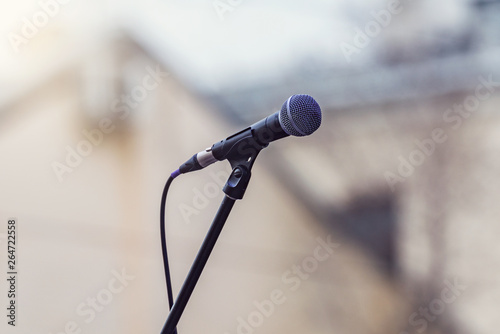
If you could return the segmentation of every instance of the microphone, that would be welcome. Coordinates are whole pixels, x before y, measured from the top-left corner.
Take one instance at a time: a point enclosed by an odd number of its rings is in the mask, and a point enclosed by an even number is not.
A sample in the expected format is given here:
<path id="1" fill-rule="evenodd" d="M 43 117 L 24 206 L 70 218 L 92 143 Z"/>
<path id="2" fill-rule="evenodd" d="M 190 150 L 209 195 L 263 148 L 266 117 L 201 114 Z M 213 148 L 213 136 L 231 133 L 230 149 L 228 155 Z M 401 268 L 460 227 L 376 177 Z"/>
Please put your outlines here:
<path id="1" fill-rule="evenodd" d="M 267 147 L 270 142 L 292 135 L 300 137 L 310 135 L 320 127 L 322 116 L 321 109 L 318 103 L 310 95 L 292 95 L 288 100 L 283 103 L 281 110 L 226 138 L 214 144 L 210 147 L 194 155 L 170 175 L 174 178 L 181 174 L 202 169 L 217 161 L 236 159 L 243 161 L 250 161 L 263 148 Z"/>

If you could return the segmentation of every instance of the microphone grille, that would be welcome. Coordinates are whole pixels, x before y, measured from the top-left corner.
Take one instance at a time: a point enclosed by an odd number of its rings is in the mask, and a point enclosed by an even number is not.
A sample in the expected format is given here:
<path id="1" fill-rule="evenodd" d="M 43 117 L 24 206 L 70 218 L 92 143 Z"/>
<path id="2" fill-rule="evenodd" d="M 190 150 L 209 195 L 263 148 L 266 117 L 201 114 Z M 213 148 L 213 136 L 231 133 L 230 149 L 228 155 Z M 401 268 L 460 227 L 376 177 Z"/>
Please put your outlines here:
<path id="1" fill-rule="evenodd" d="M 293 95 L 284 103 L 279 114 L 279 122 L 285 132 L 290 135 L 297 136 L 306 136 L 311 134 L 318 129 L 321 124 L 322 115 L 320 106 L 310 95 Z"/>

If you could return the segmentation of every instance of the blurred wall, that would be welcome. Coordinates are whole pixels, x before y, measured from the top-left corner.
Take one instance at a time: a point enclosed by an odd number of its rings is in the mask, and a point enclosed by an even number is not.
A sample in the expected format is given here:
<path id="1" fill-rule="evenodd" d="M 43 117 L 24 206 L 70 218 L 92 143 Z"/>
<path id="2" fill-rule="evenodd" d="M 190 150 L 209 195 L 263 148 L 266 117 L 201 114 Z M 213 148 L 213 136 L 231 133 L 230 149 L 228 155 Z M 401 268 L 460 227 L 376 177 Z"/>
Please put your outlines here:
<path id="1" fill-rule="evenodd" d="M 2 333 L 62 333 L 80 330 L 84 333 L 158 332 L 168 314 L 159 244 L 158 208 L 162 187 L 171 170 L 193 153 L 277 109 L 291 93 L 311 93 L 323 108 L 323 125 L 312 137 L 280 140 L 261 153 L 245 200 L 237 204 L 178 329 L 182 332 L 259 333 L 283 332 L 354 333 L 496 333 L 496 278 L 497 192 L 498 63 L 498 1 L 411 2 L 390 21 L 349 59 L 342 52 L 343 42 L 355 42 L 360 30 L 377 23 L 388 4 L 381 1 L 295 2 L 233 2 L 222 18 L 212 2 L 111 1 L 71 2 L 17 52 L 5 37 L 0 44 L 0 88 L 0 220 L 19 219 L 19 325 L 13 329 L 2 322 Z M 221 186 L 228 174 L 227 165 L 221 163 L 175 181 L 168 200 L 167 228 L 175 292 L 179 289 L 221 199 Z M 40 12 L 40 4 L 30 0 L 3 5 L 1 31 L 4 36 L 21 31 L 25 18 Z M 0 224 L 0 246 L 5 249 L 6 225 Z M 6 280 L 0 280 L 0 291 L 6 291 Z"/>
<path id="2" fill-rule="evenodd" d="M 170 171 L 193 152 L 237 129 L 228 125 L 211 109 L 210 104 L 188 92 L 168 71 L 155 63 L 127 38 L 110 43 L 111 48 L 97 49 L 66 70 L 47 78 L 45 83 L 5 109 L 2 115 L 0 153 L 7 158 L 2 164 L 0 199 L 4 218 L 15 216 L 19 222 L 19 326 L 13 329 L 1 324 L 9 331 L 58 333 L 79 329 L 84 333 L 125 333 L 158 332 L 168 314 L 159 239 L 159 203 L 162 187 Z M 181 332 L 208 332 L 233 333 L 250 330 L 268 333 L 279 331 L 329 333 L 333 331 L 384 333 L 397 328 L 399 307 L 398 293 L 363 253 L 318 223 L 316 218 L 265 169 L 257 163 L 245 200 L 237 204 L 179 326 Z M 222 197 L 221 185 L 229 170 L 222 163 L 200 172 L 174 181 L 168 201 L 167 228 L 174 288 L 177 293 Z M 162 73 L 157 86 L 149 90 L 143 100 L 140 93 L 146 77 L 154 77 L 151 73 Z M 111 105 L 123 96 L 137 96 L 130 101 L 133 106 L 116 111 Z M 262 160 L 272 160 L 270 153 L 263 151 Z M 85 140 L 99 144 L 81 144 Z M 147 79 L 148 87 L 155 80 Z"/>

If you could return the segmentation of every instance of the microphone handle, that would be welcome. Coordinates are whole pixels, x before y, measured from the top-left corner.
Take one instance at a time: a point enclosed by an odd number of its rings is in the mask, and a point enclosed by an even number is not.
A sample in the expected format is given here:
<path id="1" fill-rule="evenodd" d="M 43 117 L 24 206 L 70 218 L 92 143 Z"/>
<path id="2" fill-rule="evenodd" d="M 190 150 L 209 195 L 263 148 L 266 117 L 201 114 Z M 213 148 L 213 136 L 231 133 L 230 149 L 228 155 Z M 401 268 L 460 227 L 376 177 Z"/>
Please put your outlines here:
<path id="1" fill-rule="evenodd" d="M 283 129 L 279 121 L 279 111 L 236 133 L 216 143 L 211 147 L 199 152 L 194 155 L 178 169 L 181 174 L 194 171 L 199 170 L 217 161 L 221 161 L 238 155 L 242 157 L 248 156 L 249 157 L 256 151 L 265 147 L 271 142 L 289 136 Z"/>

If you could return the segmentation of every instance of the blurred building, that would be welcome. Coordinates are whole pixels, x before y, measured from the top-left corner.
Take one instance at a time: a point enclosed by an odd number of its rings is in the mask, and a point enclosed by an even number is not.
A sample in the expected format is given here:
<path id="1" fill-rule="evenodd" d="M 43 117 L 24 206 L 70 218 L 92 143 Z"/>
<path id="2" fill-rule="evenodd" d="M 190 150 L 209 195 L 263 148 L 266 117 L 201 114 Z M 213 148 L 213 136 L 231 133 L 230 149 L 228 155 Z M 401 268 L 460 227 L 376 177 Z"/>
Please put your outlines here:
<path id="1" fill-rule="evenodd" d="M 292 93 L 308 93 L 315 97 L 323 108 L 323 125 L 313 136 L 301 139 L 291 138 L 274 143 L 260 154 L 246 198 L 236 205 L 180 324 L 179 332 L 250 333 L 493 333 L 498 321 L 493 313 L 500 282 L 494 277 L 498 267 L 493 237 L 498 234 L 496 158 L 500 89 L 498 15 L 500 1 L 406 2 L 371 41 L 348 60 L 340 47 L 342 42 L 355 43 L 357 31 L 382 18 L 388 5 L 380 1 L 299 4 L 280 2 L 270 4 L 241 2 L 222 14 L 210 3 L 150 0 L 60 5 L 60 13 L 14 54 L 11 45 L 4 45 L 0 102 L 0 153 L 6 158 L 1 164 L 0 217 L 18 217 L 20 241 L 19 331 L 61 333 L 74 322 L 85 333 L 159 333 L 168 312 L 161 261 L 158 214 L 161 189 L 171 170 L 193 153 L 276 110 Z M 220 189 L 229 170 L 223 163 L 174 181 L 168 201 L 167 228 L 175 294 L 179 289 L 222 197 Z M 130 277 L 122 292 L 108 295 L 109 282 L 124 269 Z M 30 16 L 39 7 L 28 5 L 17 12 Z M 23 30 L 16 20 L 4 33 Z M 100 304 L 92 308 L 92 297 Z"/>

